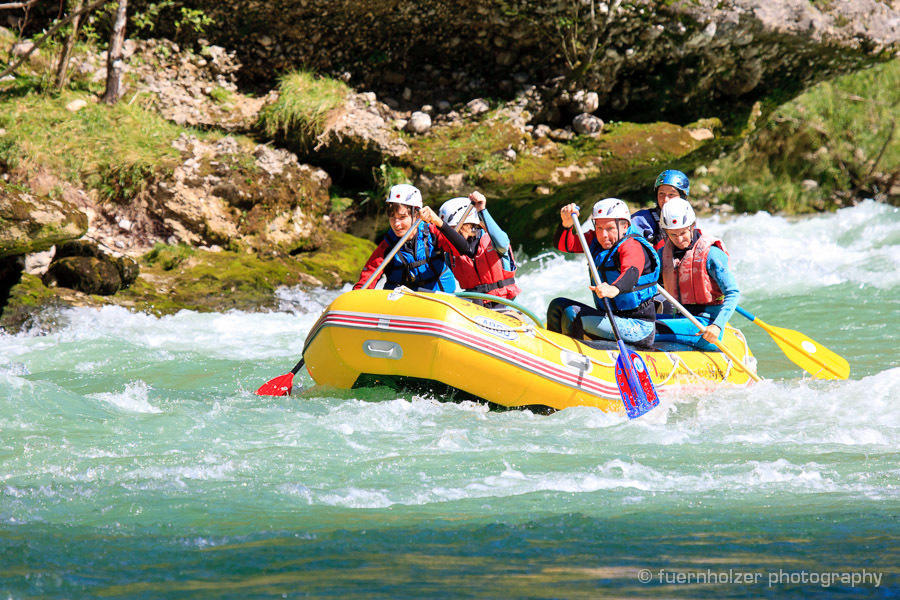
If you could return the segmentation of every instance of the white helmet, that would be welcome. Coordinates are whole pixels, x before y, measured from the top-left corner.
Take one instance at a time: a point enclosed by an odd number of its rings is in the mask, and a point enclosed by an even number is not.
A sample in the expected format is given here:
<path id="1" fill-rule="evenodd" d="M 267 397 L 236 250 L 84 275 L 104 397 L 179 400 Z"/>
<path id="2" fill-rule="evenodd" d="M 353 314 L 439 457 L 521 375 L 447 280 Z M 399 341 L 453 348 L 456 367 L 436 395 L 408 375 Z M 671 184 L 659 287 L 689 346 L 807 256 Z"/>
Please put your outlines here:
<path id="1" fill-rule="evenodd" d="M 595 203 L 592 212 L 592 219 L 624 219 L 631 223 L 631 216 L 628 208 L 625 202 L 616 198 L 606 198 Z"/>
<path id="2" fill-rule="evenodd" d="M 660 218 L 660 225 L 662 229 L 681 229 L 694 224 L 696 220 L 695 213 L 689 202 L 681 198 L 672 198 L 665 203 L 661 211 Z"/>
<path id="3" fill-rule="evenodd" d="M 472 202 L 466 197 L 458 197 L 447 201 L 443 204 L 439 210 L 439 215 L 441 219 L 451 227 L 456 227 Z M 480 224 L 477 213 L 473 208 L 468 214 L 463 222 L 477 225 Z"/>
<path id="4" fill-rule="evenodd" d="M 386 200 L 387 203 L 395 203 L 417 208 L 422 208 L 423 202 L 421 192 L 415 186 L 408 184 L 399 184 L 391 187 L 390 191 Z"/>

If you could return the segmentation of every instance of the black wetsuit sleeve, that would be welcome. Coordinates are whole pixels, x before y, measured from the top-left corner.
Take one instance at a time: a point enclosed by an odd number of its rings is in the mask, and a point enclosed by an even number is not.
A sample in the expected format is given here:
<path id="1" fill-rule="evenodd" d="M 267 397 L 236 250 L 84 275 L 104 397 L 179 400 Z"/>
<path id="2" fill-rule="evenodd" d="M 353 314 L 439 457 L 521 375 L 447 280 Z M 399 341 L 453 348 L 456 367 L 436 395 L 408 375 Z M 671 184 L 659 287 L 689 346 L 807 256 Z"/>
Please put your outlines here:
<path id="1" fill-rule="evenodd" d="M 634 267 L 628 267 L 624 273 L 619 277 L 613 285 L 618 288 L 622 292 L 630 292 L 635 286 L 639 278 L 638 270 Z"/>
<path id="2" fill-rule="evenodd" d="M 445 222 L 439 229 L 444 236 L 454 247 L 462 255 L 474 258 L 475 255 L 468 242 L 463 236 L 452 227 Z"/>

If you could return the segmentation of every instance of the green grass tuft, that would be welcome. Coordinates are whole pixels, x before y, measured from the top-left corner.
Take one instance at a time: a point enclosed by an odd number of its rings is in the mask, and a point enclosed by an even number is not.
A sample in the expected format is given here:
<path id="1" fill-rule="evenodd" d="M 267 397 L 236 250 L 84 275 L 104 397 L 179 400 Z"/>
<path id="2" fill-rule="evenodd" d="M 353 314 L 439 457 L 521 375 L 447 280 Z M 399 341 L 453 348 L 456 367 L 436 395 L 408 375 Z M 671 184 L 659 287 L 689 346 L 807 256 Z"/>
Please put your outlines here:
<path id="1" fill-rule="evenodd" d="M 208 134 L 178 126 L 143 108 L 123 102 L 110 106 L 96 102 L 87 94 L 66 91 L 58 95 L 32 93 L 0 99 L 0 128 L 7 130 L 0 140 L 0 164 L 25 172 L 45 169 L 64 179 L 99 190 L 103 196 L 112 199 L 124 199 L 141 190 L 150 176 L 175 166 L 181 155 L 171 144 L 183 131 L 205 138 Z M 66 111 L 66 104 L 77 99 L 87 100 L 87 105 L 77 112 Z"/>
<path id="2" fill-rule="evenodd" d="M 234 96 L 230 91 L 220 86 L 216 86 L 209 93 L 210 98 L 219 105 L 231 104 L 233 100 Z"/>
<path id="3" fill-rule="evenodd" d="M 330 78 L 316 76 L 310 72 L 300 71 L 286 75 L 282 78 L 278 87 L 279 96 L 275 102 L 263 108 L 260 113 L 258 125 L 269 136 L 283 139 L 300 148 L 308 148 L 310 144 L 323 130 L 329 113 L 340 106 L 350 91 L 344 83 Z"/>

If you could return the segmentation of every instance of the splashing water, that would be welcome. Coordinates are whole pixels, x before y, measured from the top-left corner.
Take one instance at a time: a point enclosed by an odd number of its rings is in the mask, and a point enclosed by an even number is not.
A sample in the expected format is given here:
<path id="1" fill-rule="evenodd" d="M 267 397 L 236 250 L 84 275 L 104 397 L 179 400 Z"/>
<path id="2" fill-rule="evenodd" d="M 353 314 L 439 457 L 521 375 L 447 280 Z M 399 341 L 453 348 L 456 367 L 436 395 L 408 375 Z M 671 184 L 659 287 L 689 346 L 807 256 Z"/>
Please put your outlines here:
<path id="1" fill-rule="evenodd" d="M 793 220 L 762 214 L 700 224 L 726 241 L 746 308 L 771 323 L 805 332 L 851 361 L 852 379 L 840 383 L 806 380 L 759 328 L 737 317 L 732 322 L 747 334 L 767 381 L 747 388 L 715 388 L 665 392 L 660 407 L 635 421 L 581 407 L 543 416 L 526 411 L 493 412 L 480 405 L 367 388 L 328 397 L 257 398 L 252 390 L 296 362 L 306 332 L 337 291 L 280 290 L 281 313 L 182 313 L 160 318 L 116 308 L 65 310 L 55 331 L 0 336 L 0 587 L 10 598 L 351 596 L 384 598 L 446 596 L 489 597 L 726 597 L 895 596 L 898 590 L 896 537 L 900 490 L 898 455 L 900 369 L 896 333 L 900 220 L 897 209 L 869 202 L 829 215 Z M 584 260 L 547 253 L 523 261 L 520 302 L 540 314 L 557 294 L 588 301 Z M 672 584 L 662 573 L 699 573 L 708 570 L 759 573 L 755 584 Z M 793 582 L 791 573 L 858 572 L 882 573 L 881 582 L 855 585 Z M 302 371 L 296 384 L 312 383 Z"/>

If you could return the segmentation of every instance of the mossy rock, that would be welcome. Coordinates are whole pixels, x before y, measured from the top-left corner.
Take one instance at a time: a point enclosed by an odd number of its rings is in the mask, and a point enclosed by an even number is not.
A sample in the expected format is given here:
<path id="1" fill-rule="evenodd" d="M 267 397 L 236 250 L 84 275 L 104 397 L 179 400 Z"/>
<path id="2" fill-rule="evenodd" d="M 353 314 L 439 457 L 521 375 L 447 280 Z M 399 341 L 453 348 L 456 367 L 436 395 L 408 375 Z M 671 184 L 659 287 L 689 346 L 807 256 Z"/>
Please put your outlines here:
<path id="1" fill-rule="evenodd" d="M 521 131 L 509 123 L 487 120 L 480 122 L 467 122 L 436 126 L 423 136 L 408 136 L 407 141 L 410 147 L 410 152 L 403 162 L 417 172 L 425 172 L 435 175 L 448 175 L 460 172 L 473 172 L 510 146 L 515 147 L 524 139 Z"/>
<path id="2" fill-rule="evenodd" d="M 337 285 L 343 282 L 356 282 L 363 266 L 375 248 L 375 244 L 370 241 L 359 238 L 349 234 L 331 231 L 323 246 L 314 252 L 297 254 L 296 258 L 303 266 L 308 274 L 322 281 L 332 285 Z"/>
<path id="3" fill-rule="evenodd" d="M 183 245 L 159 245 L 141 259 L 141 273 L 130 287 L 110 296 L 96 295 L 59 287 L 46 287 L 38 276 L 23 274 L 20 282 L 11 289 L 7 306 L 0 316 L 0 326 L 10 331 L 17 331 L 48 310 L 68 306 L 101 306 L 113 304 L 158 315 L 174 313 L 184 309 L 208 312 L 235 309 L 245 310 L 276 309 L 278 302 L 274 291 L 281 286 L 335 287 L 347 282 L 355 282 L 365 262 L 375 247 L 372 242 L 339 232 L 330 232 L 321 248 L 313 252 L 301 253 L 296 256 L 263 257 L 244 252 L 202 250 Z M 70 257 L 62 260 L 99 260 L 82 257 Z"/>
<path id="4" fill-rule="evenodd" d="M 338 232 L 329 232 L 323 245 L 317 251 L 289 256 L 261 256 L 244 252 L 226 251 L 214 252 L 183 246 L 158 246 L 142 258 L 141 275 L 131 287 L 118 293 L 114 298 L 116 303 L 159 314 L 173 313 L 181 309 L 204 311 L 218 311 L 230 309 L 252 310 L 276 308 L 275 290 L 279 287 L 300 285 L 333 287 L 349 281 L 355 281 L 364 263 L 375 247 L 371 242 Z"/>
<path id="5" fill-rule="evenodd" d="M 9 332 L 16 332 L 28 326 L 39 318 L 40 314 L 48 310 L 62 307 L 68 304 L 60 299 L 56 292 L 42 283 L 40 277 L 22 272 L 20 281 L 11 290 L 5 306 L 0 314 L 0 328 Z"/>
<path id="6" fill-rule="evenodd" d="M 120 273 L 114 262 L 90 256 L 69 256 L 52 262 L 41 280 L 49 287 L 58 286 L 77 290 L 87 294 L 94 294 L 106 296 L 114 294 L 122 287 L 122 281 Z"/>
<path id="7" fill-rule="evenodd" d="M 600 198 L 613 196 L 624 198 L 633 210 L 650 204 L 652 183 L 660 171 L 669 168 L 689 170 L 709 160 L 734 142 L 734 138 L 700 136 L 695 133 L 698 129 L 715 130 L 722 126 L 717 120 L 711 119 L 685 126 L 665 122 L 649 123 L 611 123 L 597 136 L 578 136 L 567 142 L 554 142 L 544 138 L 523 137 L 520 131 L 511 125 L 492 121 L 437 127 L 429 135 L 410 141 L 411 151 L 407 166 L 415 172 L 443 175 L 463 171 L 470 187 L 482 189 L 488 195 L 491 212 L 511 238 L 514 245 L 524 245 L 531 250 L 548 244 L 558 222 L 558 208 L 572 201 L 586 208 Z M 500 155 L 501 151 L 519 144 L 517 159 L 512 163 Z"/>
<path id="8" fill-rule="evenodd" d="M 39 196 L 35 196 L 19 187 L 0 182 L 0 257 L 19 255 L 43 251 L 56 244 L 81 237 L 87 231 L 87 216 L 64 199 Z"/>

